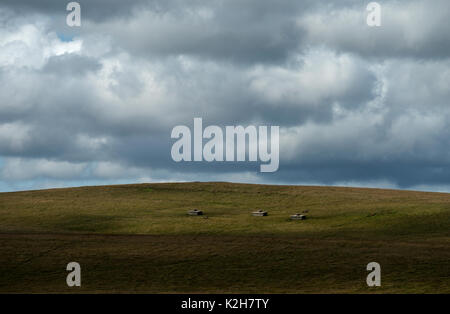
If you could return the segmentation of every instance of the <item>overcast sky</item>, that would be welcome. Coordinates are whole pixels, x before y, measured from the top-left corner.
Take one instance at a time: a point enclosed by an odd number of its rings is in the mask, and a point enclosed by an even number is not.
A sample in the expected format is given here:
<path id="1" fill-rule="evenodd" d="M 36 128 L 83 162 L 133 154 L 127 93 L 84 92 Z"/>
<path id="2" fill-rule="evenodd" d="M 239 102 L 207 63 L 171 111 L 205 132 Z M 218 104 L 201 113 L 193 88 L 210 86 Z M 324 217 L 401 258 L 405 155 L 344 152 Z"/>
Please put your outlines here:
<path id="1" fill-rule="evenodd" d="M 98 0 L 80 1 L 82 26 L 73 28 L 66 26 L 66 0 L 0 0 L 0 191 L 70 186 L 142 182 L 181 181 L 226 181 L 259 183 L 363 186 L 441 191 L 450 191 L 450 0 L 380 1 L 382 27 L 369 27 L 366 23 L 368 1 L 230 0 Z M 202 117 L 204 125 L 280 125 L 280 169 L 274 173 L 259 173 L 259 163 L 175 163 L 171 158 L 171 131 L 177 124 L 192 126 L 194 117 Z"/>

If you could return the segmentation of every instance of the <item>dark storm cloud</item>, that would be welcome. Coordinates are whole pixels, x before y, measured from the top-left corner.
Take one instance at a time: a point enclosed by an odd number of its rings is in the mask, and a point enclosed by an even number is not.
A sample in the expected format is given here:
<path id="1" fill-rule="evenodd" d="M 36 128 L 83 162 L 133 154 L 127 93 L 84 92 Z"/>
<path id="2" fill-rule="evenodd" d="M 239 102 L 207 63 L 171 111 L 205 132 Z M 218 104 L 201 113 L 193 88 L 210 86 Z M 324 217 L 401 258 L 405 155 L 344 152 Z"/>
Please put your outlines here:
<path id="1" fill-rule="evenodd" d="M 185 54 L 213 60 L 219 59 L 239 63 L 272 62 L 283 61 L 301 43 L 302 35 L 295 25 L 295 18 L 311 5 L 309 1 L 300 2 L 296 1 L 281 1 L 277 2 L 266 0 L 242 0 L 214 1 L 165 1 L 149 2 L 139 10 L 134 11 L 133 19 L 124 17 L 119 24 L 114 19 L 104 20 L 92 19 L 88 31 L 99 31 L 113 38 L 116 45 L 137 56 L 151 58 Z"/>
<path id="2" fill-rule="evenodd" d="M 450 35 L 445 26 L 450 16 L 450 3 L 445 0 L 435 0 L 431 6 L 427 1 L 398 2 L 388 1 L 382 4 L 382 28 L 366 27 L 366 1 L 304 1 L 240 0 L 212 1 L 151 1 L 144 3 L 132 3 L 130 7 L 141 5 L 139 10 L 124 10 L 122 15 L 117 17 L 122 21 L 119 25 L 114 19 L 93 18 L 90 30 L 103 32 L 115 39 L 115 44 L 138 56 L 150 58 L 183 54 L 212 59 L 251 64 L 263 62 L 276 63 L 285 61 L 291 54 L 308 48 L 315 45 L 328 47 L 341 52 L 353 52 L 369 58 L 403 57 L 407 56 L 421 59 L 436 58 L 448 58 L 450 54 Z"/>
<path id="3" fill-rule="evenodd" d="M 336 163 L 329 162 L 319 165 L 302 165 L 294 167 L 287 167 L 281 170 L 279 174 L 274 180 L 280 182 L 291 183 L 304 182 L 317 183 L 329 185 L 340 183 L 350 182 L 369 183 L 384 182 L 388 182 L 401 188 L 413 188 L 421 185 L 426 186 L 431 184 L 436 185 L 448 185 L 450 174 L 450 164 L 426 164 L 418 162 L 411 163 L 399 162 L 356 162 L 352 161 L 345 163 L 344 162 Z"/>
<path id="4" fill-rule="evenodd" d="M 297 51 L 315 45 L 322 45 L 343 52 L 351 52 L 374 58 L 410 56 L 420 58 L 447 58 L 450 54 L 450 35 L 445 26 L 450 14 L 450 3 L 445 0 L 435 0 L 431 6 L 428 1 L 412 1 L 408 2 L 386 1 L 382 3 L 382 28 L 370 28 L 365 25 L 367 1 L 355 0 L 342 1 L 248 0 L 207 1 L 197 0 L 192 1 L 174 0 L 146 0 L 126 1 L 96 0 L 94 1 L 79 1 L 82 8 L 82 19 L 88 23 L 83 28 L 85 33 L 98 32 L 113 39 L 115 47 L 123 49 L 135 56 L 153 58 L 183 54 L 216 60 L 223 60 L 240 63 L 281 62 Z M 60 21 L 65 22 L 65 1 L 51 0 L 38 1 L 26 0 L 4 0 L 1 6 L 14 10 L 15 14 L 34 13 L 61 17 Z M 70 31 L 59 23 L 62 32 Z"/>
<path id="5" fill-rule="evenodd" d="M 382 2 L 382 28 L 369 28 L 365 23 L 366 1 L 275 1 L 267 0 L 187 1 L 177 0 L 131 1 L 79 1 L 82 8 L 82 27 L 74 30 L 64 25 L 66 1 L 3 0 L 0 4 L 0 178 L 4 184 L 33 184 L 49 178 L 58 182 L 112 182 L 104 180 L 231 180 L 261 182 L 333 184 L 351 182 L 364 185 L 380 182 L 402 187 L 450 186 L 450 106 L 450 40 L 447 26 L 450 9 L 448 1 Z M 280 171 L 270 174 L 258 174 L 259 163 L 174 163 L 170 156 L 172 128 L 177 125 L 192 126 L 194 117 L 202 117 L 205 125 L 277 125 L 281 126 Z"/>

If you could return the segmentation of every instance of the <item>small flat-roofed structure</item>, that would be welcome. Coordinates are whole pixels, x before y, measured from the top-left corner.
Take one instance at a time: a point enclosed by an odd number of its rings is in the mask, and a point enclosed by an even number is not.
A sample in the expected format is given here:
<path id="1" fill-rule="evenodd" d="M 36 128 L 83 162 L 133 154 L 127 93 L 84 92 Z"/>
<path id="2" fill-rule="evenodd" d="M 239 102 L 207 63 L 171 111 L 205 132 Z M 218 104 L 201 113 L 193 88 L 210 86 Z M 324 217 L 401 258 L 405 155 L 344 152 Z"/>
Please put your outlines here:
<path id="1" fill-rule="evenodd" d="M 297 213 L 295 214 L 290 216 L 290 219 L 293 220 L 304 220 L 306 219 L 306 215 L 301 214 Z"/>
<path id="2" fill-rule="evenodd" d="M 203 211 L 196 209 L 188 211 L 188 215 L 195 216 L 203 215 Z"/>
<path id="3" fill-rule="evenodd" d="M 251 213 L 253 214 L 251 215 L 256 216 L 267 216 L 268 214 L 267 212 L 262 210 L 259 210 Z"/>

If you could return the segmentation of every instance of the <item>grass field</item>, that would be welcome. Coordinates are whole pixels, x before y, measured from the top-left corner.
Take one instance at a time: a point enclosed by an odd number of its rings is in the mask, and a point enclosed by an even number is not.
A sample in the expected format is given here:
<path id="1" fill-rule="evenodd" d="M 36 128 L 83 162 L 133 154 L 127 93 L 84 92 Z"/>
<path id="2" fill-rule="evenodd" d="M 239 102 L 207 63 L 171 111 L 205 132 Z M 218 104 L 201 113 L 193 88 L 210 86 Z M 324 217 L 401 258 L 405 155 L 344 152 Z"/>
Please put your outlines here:
<path id="1" fill-rule="evenodd" d="M 450 194 L 355 188 L 250 185 L 225 183 L 174 183 L 170 184 L 148 184 L 77 188 L 8 193 L 0 193 L 0 292 L 23 292 L 42 293 L 56 292 L 207 293 L 450 293 Z M 374 261 L 381 264 L 383 286 L 369 288 L 366 284 L 366 264 Z M 66 265 L 73 261 L 79 262 L 82 270 L 82 287 L 69 288 L 66 284 Z M 308 219 L 303 221 L 289 221 L 288 216 L 308 209 Z M 187 216 L 186 211 L 195 208 L 202 209 L 208 218 Z M 268 217 L 254 217 L 249 213 L 261 208 L 270 212 Z"/>

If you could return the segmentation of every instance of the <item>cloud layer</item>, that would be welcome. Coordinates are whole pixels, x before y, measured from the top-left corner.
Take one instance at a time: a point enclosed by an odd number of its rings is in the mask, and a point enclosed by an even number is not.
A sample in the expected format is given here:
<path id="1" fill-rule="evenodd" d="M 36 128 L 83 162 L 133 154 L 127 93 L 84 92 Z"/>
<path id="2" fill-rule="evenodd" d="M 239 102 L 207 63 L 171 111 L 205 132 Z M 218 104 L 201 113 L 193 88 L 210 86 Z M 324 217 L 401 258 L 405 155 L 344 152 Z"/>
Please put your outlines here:
<path id="1" fill-rule="evenodd" d="M 429 1 L 382 1 L 382 27 L 367 27 L 365 1 L 348 1 L 197 0 L 81 1 L 82 25 L 79 29 L 66 26 L 65 4 L 60 1 L 5 0 L 0 3 L 0 190 L 10 190 L 72 185 L 154 181 L 221 180 L 262 183 L 331 184 L 410 188 L 450 191 L 450 145 L 450 35 L 448 27 L 450 3 L 444 0 Z M 194 117 L 202 117 L 205 125 L 280 125 L 280 171 L 270 174 L 259 174 L 258 164 L 174 163 L 170 156 L 172 128 L 179 124 L 192 126 Z"/>

